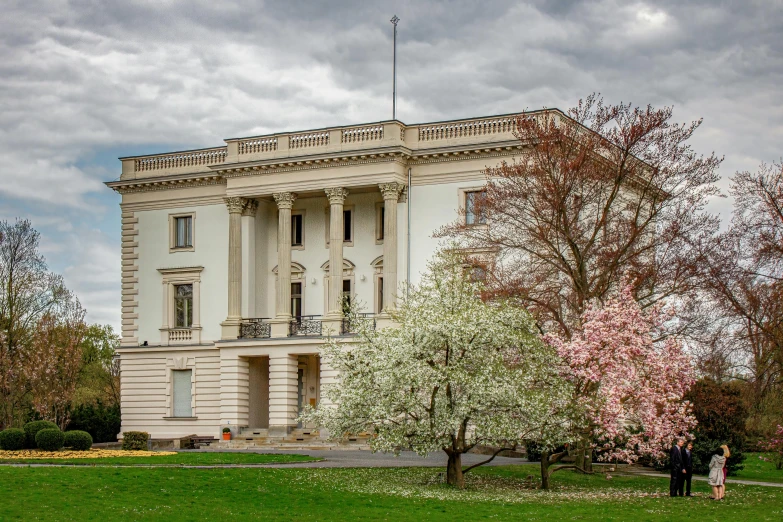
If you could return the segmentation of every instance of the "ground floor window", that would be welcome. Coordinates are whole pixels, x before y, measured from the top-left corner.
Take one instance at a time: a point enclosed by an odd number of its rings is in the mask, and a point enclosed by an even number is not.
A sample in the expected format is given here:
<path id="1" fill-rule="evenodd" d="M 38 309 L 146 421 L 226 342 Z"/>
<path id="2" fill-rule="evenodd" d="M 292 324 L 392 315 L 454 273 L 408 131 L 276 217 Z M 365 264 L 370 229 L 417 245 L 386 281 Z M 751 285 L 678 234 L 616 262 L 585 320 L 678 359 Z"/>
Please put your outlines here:
<path id="1" fill-rule="evenodd" d="M 192 370 L 175 370 L 172 372 L 173 392 L 173 417 L 192 417 Z"/>

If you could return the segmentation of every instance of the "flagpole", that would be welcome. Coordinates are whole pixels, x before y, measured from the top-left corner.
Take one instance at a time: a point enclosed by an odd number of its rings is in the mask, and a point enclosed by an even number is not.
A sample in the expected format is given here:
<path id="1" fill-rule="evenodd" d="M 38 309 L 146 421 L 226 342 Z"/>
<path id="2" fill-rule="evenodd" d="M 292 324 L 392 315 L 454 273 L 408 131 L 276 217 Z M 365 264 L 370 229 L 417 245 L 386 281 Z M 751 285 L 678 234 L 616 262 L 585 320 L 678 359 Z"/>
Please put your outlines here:
<path id="1" fill-rule="evenodd" d="M 397 86 L 396 77 L 396 47 L 397 25 L 400 19 L 396 15 L 389 21 L 394 25 L 393 34 L 393 88 L 393 119 L 397 120 L 396 119 L 396 84 Z"/>

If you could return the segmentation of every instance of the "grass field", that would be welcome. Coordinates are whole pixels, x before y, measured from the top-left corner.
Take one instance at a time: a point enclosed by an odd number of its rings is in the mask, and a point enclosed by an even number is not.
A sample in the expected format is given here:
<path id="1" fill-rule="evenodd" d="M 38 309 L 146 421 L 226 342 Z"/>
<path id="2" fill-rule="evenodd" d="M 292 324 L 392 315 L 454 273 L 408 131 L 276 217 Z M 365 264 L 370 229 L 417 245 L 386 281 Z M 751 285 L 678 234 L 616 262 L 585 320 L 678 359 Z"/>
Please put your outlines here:
<path id="1" fill-rule="evenodd" d="M 139 456 L 129 457 L 122 456 L 103 458 L 81 459 L 3 459 L 0 454 L 0 463 L 12 463 L 16 464 L 27 463 L 75 464 L 88 466 L 103 465 L 131 465 L 135 464 L 144 465 L 156 464 L 165 465 L 208 465 L 231 464 L 261 464 L 317 461 L 318 459 L 296 454 L 268 454 L 217 452 L 212 453 L 198 452 L 182 452 L 172 455 Z"/>
<path id="2" fill-rule="evenodd" d="M 555 490 L 548 492 L 532 489 L 526 483 L 529 465 L 480 469 L 467 475 L 468 489 L 457 491 L 438 482 L 438 469 L 416 468 L 377 469 L 213 469 L 85 467 L 71 468 L 0 468 L 0 520 L 160 520 L 216 520 L 241 518 L 248 520 L 482 520 L 542 520 L 565 519 L 592 520 L 713 520 L 780 521 L 783 517 L 783 488 L 733 485 L 724 502 L 707 500 L 708 485 L 695 482 L 695 498 L 668 498 L 668 480 L 643 477 L 617 477 L 607 480 L 603 475 L 585 476 L 563 471 L 554 476 Z"/>
<path id="3" fill-rule="evenodd" d="M 736 477 L 729 477 L 729 482 L 733 478 L 747 480 L 754 480 L 759 481 L 783 483 L 783 470 L 776 470 L 774 464 L 770 462 L 766 462 L 761 460 L 758 453 L 747 453 L 747 458 L 743 463 L 744 469 L 740 471 Z"/>

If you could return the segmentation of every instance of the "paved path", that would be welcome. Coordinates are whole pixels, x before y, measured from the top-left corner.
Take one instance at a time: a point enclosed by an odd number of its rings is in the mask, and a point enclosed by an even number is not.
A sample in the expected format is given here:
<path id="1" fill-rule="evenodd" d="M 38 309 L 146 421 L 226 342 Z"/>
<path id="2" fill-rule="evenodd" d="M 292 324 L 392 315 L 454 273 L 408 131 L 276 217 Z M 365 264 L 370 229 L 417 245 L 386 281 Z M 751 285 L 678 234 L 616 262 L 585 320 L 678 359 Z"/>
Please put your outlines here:
<path id="1" fill-rule="evenodd" d="M 111 465 L 115 467 L 167 467 L 201 469 L 234 468 L 332 468 L 375 467 L 379 468 L 400 467 L 446 467 L 446 455 L 441 453 L 434 453 L 422 458 L 413 452 L 405 451 L 398 456 L 382 453 L 375 453 L 365 450 L 294 450 L 252 449 L 250 450 L 229 450 L 236 453 L 298 454 L 324 459 L 316 462 L 252 464 L 228 464 L 196 465 L 159 464 Z M 530 463 L 523 459 L 502 457 L 497 457 L 487 466 L 518 465 L 530 466 L 530 474 L 538 476 L 538 463 Z M 636 468 L 624 468 L 612 474 L 619 475 L 667 479 L 669 475 Z M 25 467 L 92 467 L 87 460 L 84 464 L 0 464 L 0 466 Z M 744 480 L 729 478 L 728 485 L 737 484 L 783 488 L 783 483 L 776 483 Z M 489 456 L 474 454 L 464 454 L 461 461 L 464 467 L 486 460 Z M 188 453 L 201 452 L 225 452 L 225 450 L 203 450 L 187 450 Z M 694 475 L 693 480 L 706 481 L 706 477 Z M 105 466 L 108 464 L 102 463 L 97 465 Z"/>
<path id="2" fill-rule="evenodd" d="M 662 478 L 669 479 L 670 475 L 668 474 L 652 472 L 644 470 L 623 470 L 616 473 L 616 475 L 635 476 L 642 476 L 654 478 Z M 731 477 L 727 479 L 727 485 L 736 484 L 773 487 L 783 488 L 783 483 L 766 482 L 738 479 Z M 693 475 L 693 480 L 706 482 L 708 478 L 704 476 Z"/>

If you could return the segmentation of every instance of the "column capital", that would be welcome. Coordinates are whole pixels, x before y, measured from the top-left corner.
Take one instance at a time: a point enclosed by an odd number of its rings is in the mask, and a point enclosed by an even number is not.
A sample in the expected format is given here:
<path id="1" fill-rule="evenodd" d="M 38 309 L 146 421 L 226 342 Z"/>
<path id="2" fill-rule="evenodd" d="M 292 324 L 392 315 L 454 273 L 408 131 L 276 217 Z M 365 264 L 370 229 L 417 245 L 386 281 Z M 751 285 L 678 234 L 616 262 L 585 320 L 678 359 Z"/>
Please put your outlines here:
<path id="1" fill-rule="evenodd" d="M 246 200 L 246 203 L 242 213 L 243 216 L 248 216 L 255 217 L 258 207 L 258 201 L 254 199 Z"/>
<path id="2" fill-rule="evenodd" d="M 296 193 L 286 192 L 272 194 L 279 209 L 291 209 L 296 198 Z"/>
<path id="3" fill-rule="evenodd" d="M 383 200 L 389 200 L 398 201 L 401 194 L 405 186 L 396 182 L 386 183 L 379 184 L 379 188 L 383 196 Z"/>
<path id="4" fill-rule="evenodd" d="M 246 202 L 245 198 L 237 197 L 225 197 L 223 199 L 227 207 L 230 214 L 240 214 L 243 212 Z"/>
<path id="5" fill-rule="evenodd" d="M 338 187 L 333 188 L 328 188 L 324 190 L 329 200 L 330 204 L 343 204 L 345 199 L 348 194 L 348 190 L 344 188 Z"/>

